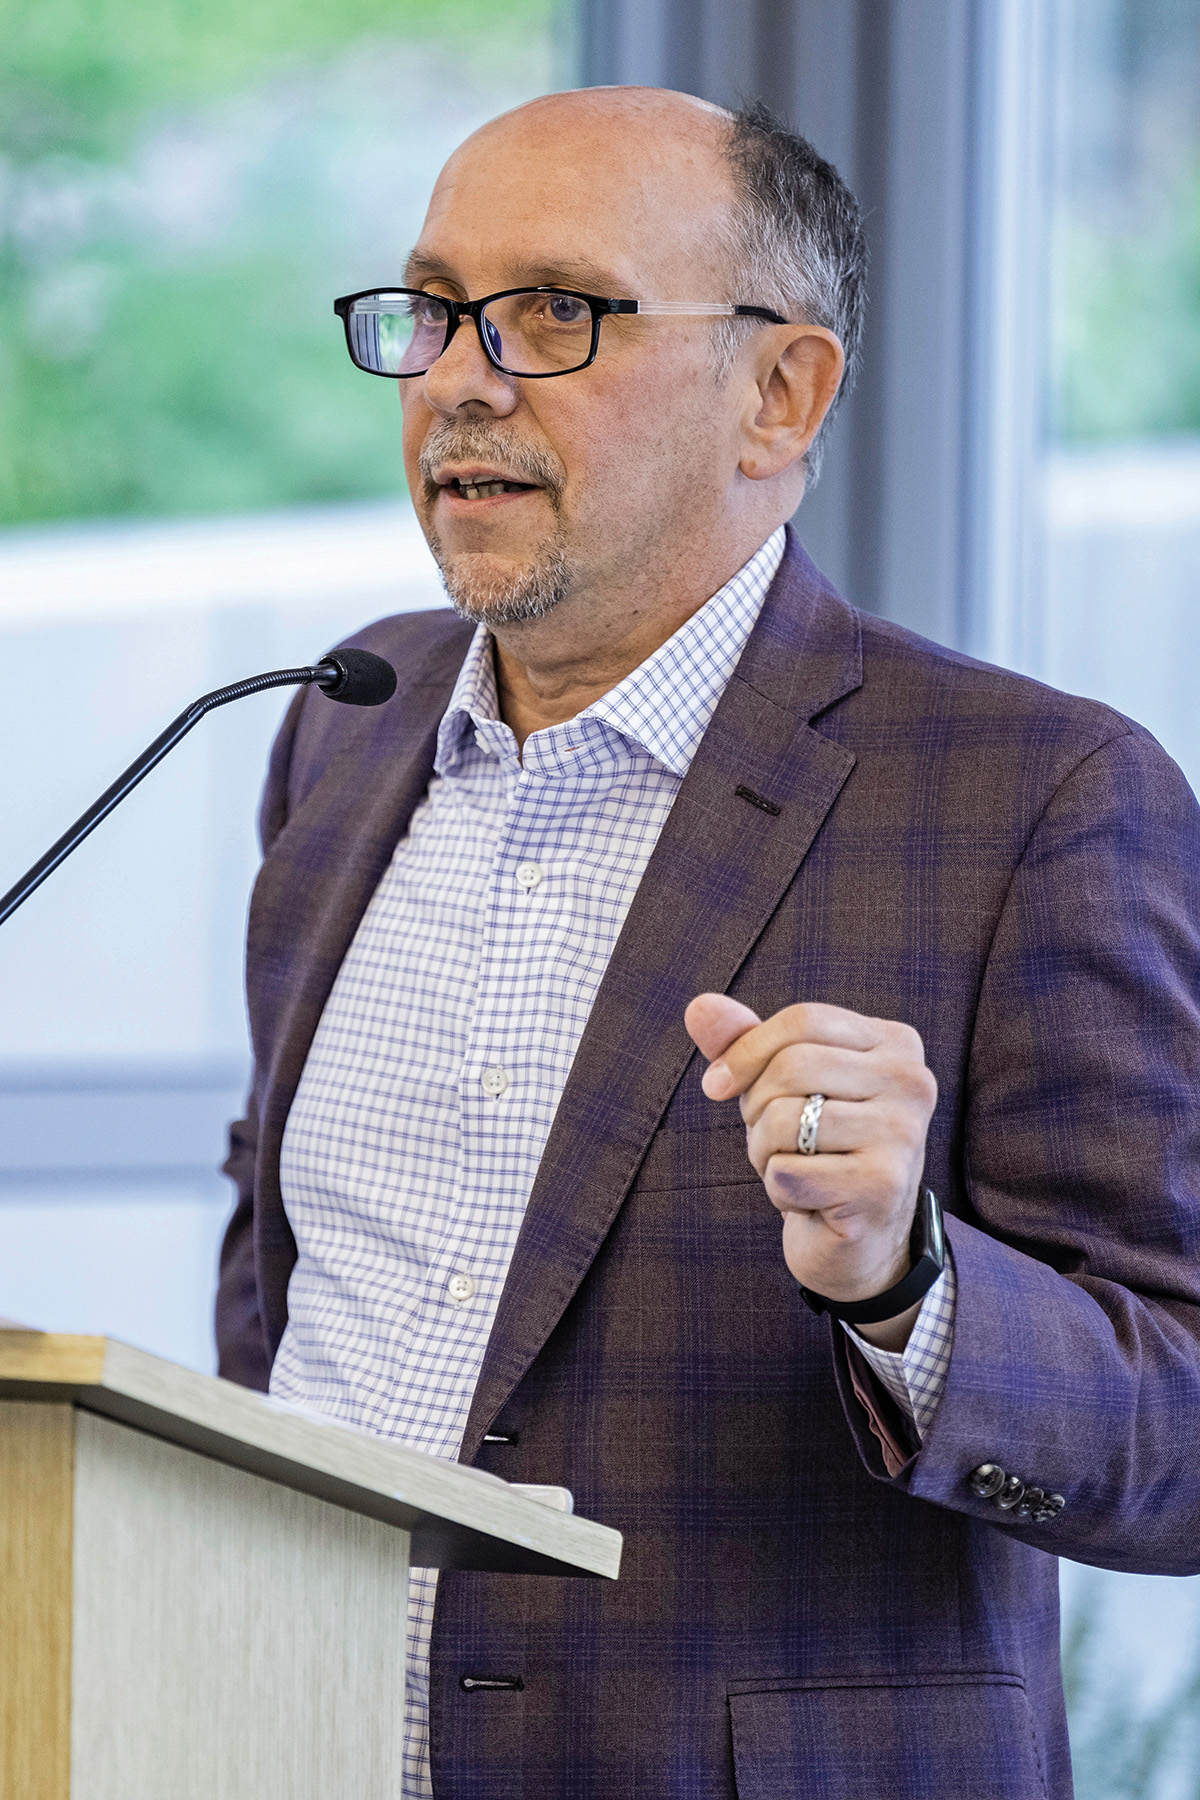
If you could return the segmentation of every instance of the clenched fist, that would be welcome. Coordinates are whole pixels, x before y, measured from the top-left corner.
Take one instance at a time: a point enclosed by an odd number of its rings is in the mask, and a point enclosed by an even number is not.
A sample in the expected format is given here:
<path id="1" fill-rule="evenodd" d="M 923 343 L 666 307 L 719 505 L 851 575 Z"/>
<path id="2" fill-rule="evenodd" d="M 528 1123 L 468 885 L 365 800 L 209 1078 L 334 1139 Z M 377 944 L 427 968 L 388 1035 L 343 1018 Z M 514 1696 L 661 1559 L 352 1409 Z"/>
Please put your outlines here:
<path id="1" fill-rule="evenodd" d="M 816 1003 L 791 1005 L 763 1022 L 744 1004 L 711 992 L 694 998 L 685 1012 L 685 1027 L 710 1065 L 703 1078 L 703 1091 L 714 1101 L 739 1096 L 750 1160 L 783 1218 L 783 1253 L 789 1270 L 800 1283 L 832 1299 L 848 1302 L 877 1295 L 901 1279 L 910 1267 L 909 1242 L 923 1170 L 926 1136 L 937 1098 L 937 1083 L 926 1065 L 920 1035 L 906 1024 L 869 1018 L 839 1007 Z M 894 1319 L 857 1328 L 864 1337 L 888 1349 L 902 1349 L 920 1306 Z M 803 1108 L 812 1094 L 824 1095 L 814 1155 L 800 1155 L 797 1148 Z"/>

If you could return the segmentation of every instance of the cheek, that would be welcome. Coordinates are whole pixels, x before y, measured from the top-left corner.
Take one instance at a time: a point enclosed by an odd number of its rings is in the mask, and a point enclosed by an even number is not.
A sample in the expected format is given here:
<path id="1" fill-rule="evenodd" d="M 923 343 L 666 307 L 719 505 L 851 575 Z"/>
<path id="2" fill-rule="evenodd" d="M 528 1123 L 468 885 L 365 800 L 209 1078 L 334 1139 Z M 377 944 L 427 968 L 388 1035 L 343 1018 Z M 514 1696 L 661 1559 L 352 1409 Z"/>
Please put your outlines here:
<path id="1" fill-rule="evenodd" d="M 659 496 L 678 489 L 681 482 L 702 484 L 705 469 L 717 476 L 716 442 L 720 428 L 716 389 L 705 371 L 679 366 L 676 360 L 651 356 L 635 380 L 600 379 L 588 405 L 555 422 L 553 435 L 570 475 L 568 491 L 588 511 L 590 497 L 618 490 L 625 503 L 638 494 Z"/>
<path id="2" fill-rule="evenodd" d="M 402 413 L 402 446 L 403 458 L 410 489 L 415 495 L 419 484 L 418 456 L 428 428 L 429 409 L 423 406 L 416 395 L 405 396 L 403 388 L 397 383 L 398 402 Z"/>

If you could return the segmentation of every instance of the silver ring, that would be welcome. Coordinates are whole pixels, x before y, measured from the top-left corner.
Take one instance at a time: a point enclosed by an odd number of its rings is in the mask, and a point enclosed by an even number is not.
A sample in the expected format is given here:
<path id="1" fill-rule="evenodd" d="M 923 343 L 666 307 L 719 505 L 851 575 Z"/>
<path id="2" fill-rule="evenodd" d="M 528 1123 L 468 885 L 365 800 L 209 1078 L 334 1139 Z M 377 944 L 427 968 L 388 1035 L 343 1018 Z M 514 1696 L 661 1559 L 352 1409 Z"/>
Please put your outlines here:
<path id="1" fill-rule="evenodd" d="M 825 1095 L 818 1093 L 813 1093 L 805 1101 L 800 1120 L 797 1148 L 800 1155 L 810 1156 L 816 1153 L 816 1140 L 821 1115 L 825 1100 Z"/>

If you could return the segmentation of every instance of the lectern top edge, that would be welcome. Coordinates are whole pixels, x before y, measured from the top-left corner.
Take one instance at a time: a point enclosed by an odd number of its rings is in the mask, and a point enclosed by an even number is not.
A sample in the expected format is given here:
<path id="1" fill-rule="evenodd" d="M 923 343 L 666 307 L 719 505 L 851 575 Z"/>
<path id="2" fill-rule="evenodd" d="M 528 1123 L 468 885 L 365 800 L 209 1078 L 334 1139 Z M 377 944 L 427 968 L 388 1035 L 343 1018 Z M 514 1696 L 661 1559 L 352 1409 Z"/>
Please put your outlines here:
<path id="1" fill-rule="evenodd" d="M 621 1533 L 598 1523 L 557 1511 L 495 1477 L 376 1438 L 345 1425 L 296 1410 L 234 1384 L 184 1368 L 109 1338 L 0 1327 L 0 1399 L 69 1402 L 228 1464 L 411 1532 L 414 1565 L 617 1577 L 621 1550 Z"/>
<path id="2" fill-rule="evenodd" d="M 103 1382 L 106 1352 L 109 1340 L 101 1336 L 55 1334 L 0 1321 L 0 1381 L 23 1380 L 43 1384 L 90 1384 Z"/>

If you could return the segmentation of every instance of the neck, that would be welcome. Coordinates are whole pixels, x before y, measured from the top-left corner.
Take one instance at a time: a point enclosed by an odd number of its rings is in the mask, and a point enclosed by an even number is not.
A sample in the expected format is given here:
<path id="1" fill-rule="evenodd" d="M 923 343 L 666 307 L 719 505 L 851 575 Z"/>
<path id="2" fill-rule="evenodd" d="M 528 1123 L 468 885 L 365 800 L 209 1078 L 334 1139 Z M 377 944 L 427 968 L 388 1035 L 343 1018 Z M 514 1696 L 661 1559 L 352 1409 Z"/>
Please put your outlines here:
<path id="1" fill-rule="evenodd" d="M 497 690 L 500 715 L 513 732 L 520 748 L 532 732 L 569 720 L 613 688 L 658 649 L 705 602 L 699 601 L 685 612 L 665 617 L 656 613 L 631 622 L 630 629 L 608 641 L 582 645 L 569 634 L 540 633 L 536 642 L 521 641 L 525 627 L 502 627 L 495 633 Z"/>
<path id="2" fill-rule="evenodd" d="M 513 732 L 521 749 L 530 733 L 567 721 L 608 692 L 649 657 L 733 577 L 771 533 L 767 532 L 719 573 L 674 592 L 621 596 L 571 593 L 543 618 L 494 628 L 497 691 L 500 716 Z"/>

